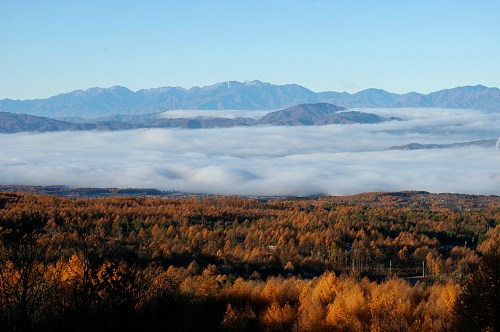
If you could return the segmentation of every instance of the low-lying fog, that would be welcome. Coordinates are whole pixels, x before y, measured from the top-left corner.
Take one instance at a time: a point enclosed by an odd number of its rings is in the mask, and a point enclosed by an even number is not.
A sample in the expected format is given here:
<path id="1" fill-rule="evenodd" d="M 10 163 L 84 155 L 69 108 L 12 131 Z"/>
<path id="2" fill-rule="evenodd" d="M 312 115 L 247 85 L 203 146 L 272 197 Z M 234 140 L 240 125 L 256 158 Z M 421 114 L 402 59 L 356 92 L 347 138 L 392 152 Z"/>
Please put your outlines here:
<path id="1" fill-rule="evenodd" d="M 434 192 L 452 192 L 478 194 L 500 194 L 500 151 L 496 149 L 476 147 L 406 151 L 385 149 L 414 142 L 444 144 L 500 137 L 500 113 L 487 113 L 473 110 L 409 109 L 363 109 L 362 111 L 387 116 L 396 116 L 403 120 L 367 125 L 335 125 L 311 127 L 242 127 L 223 129 L 188 130 L 184 129 L 149 129 L 114 132 L 65 132 L 34 134 L 0 134 L 0 184 L 49 185 L 60 184 L 78 187 L 135 187 L 222 194 L 269 195 L 349 194 L 370 191 L 422 190 Z M 200 111 L 188 111 L 198 117 Z"/>

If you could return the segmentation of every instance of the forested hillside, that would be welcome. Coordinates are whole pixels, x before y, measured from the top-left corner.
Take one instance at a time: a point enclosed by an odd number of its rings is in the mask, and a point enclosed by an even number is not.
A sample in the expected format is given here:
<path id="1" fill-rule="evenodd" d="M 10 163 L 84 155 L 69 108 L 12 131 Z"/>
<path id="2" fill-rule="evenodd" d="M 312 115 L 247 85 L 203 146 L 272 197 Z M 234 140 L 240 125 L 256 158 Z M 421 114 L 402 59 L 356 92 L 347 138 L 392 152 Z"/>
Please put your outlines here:
<path id="1" fill-rule="evenodd" d="M 0 330 L 148 330 L 173 330 L 360 331 L 446 331 L 478 325 L 469 314 L 468 299 L 461 290 L 464 283 L 468 294 L 474 286 L 469 280 L 476 270 L 483 271 L 484 256 L 498 255 L 500 231 L 500 197 L 405 192 L 401 193 L 374 193 L 345 197 L 324 197 L 312 199 L 265 200 L 230 197 L 186 198 L 173 199 L 120 197 L 75 199 L 31 194 L 0 193 Z M 497 311 L 496 302 L 482 308 L 484 312 Z M 493 268 L 498 270 L 498 260 L 493 260 Z M 497 274 L 490 283 L 500 283 Z"/>

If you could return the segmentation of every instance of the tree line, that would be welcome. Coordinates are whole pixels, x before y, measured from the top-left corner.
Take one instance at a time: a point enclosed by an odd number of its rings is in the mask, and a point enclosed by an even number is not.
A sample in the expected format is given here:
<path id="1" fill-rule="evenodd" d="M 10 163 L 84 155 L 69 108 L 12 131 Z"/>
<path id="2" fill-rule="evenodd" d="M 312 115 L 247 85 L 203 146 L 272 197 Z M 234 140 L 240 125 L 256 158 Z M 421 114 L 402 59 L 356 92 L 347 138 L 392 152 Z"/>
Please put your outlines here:
<path id="1" fill-rule="evenodd" d="M 348 197 L 266 200 L 231 197 L 186 198 L 176 199 L 121 197 L 74 199 L 41 195 L 0 193 L 0 329 L 5 330 L 69 330 L 88 331 L 116 329 L 125 330 L 181 330 L 352 331 L 446 331 L 466 327 L 473 330 L 477 325 L 470 314 L 475 307 L 470 305 L 477 288 L 492 288 L 482 284 L 479 271 L 498 269 L 497 259 L 485 265 L 483 256 L 494 255 L 500 229 L 500 198 L 492 196 L 438 195 L 410 192 L 390 194 L 373 193 Z"/>

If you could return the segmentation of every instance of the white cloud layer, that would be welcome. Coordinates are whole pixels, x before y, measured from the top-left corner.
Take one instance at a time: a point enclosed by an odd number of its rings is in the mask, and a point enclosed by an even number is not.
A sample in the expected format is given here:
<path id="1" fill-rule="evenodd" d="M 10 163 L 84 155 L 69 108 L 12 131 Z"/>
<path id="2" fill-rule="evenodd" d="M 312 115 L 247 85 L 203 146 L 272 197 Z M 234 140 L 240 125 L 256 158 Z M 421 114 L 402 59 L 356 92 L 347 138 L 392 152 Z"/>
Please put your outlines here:
<path id="1" fill-rule="evenodd" d="M 452 143 L 499 137 L 500 114 L 466 110 L 415 109 L 372 109 L 364 110 L 386 116 L 398 116 L 404 120 L 371 125 L 334 125 L 314 127 L 249 127 L 195 130 L 175 129 L 149 129 L 115 132 L 66 132 L 35 134 L 0 134 L 0 184 L 48 185 L 61 184 L 78 187 L 141 187 L 221 194 L 269 195 L 350 194 L 369 191 L 422 190 L 434 192 L 453 192 L 479 194 L 500 194 L 500 150 L 474 147 L 451 149 L 402 151 L 385 149 L 391 146 L 412 143 Z"/>

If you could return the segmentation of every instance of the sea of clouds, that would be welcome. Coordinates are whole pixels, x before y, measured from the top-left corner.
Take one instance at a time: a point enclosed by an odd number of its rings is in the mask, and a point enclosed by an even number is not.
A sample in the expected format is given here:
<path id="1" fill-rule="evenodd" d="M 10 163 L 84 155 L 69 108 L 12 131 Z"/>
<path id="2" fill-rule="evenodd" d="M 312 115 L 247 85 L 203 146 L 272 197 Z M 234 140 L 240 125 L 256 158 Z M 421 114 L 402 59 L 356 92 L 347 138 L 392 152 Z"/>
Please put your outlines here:
<path id="1" fill-rule="evenodd" d="M 433 192 L 449 192 L 479 194 L 500 194 L 500 151 L 494 148 L 469 147 L 463 148 L 406 151 L 386 149 L 392 146 L 415 142 L 423 144 L 435 143 L 442 144 L 496 138 L 500 136 L 500 113 L 488 113 L 472 110 L 406 108 L 402 109 L 363 109 L 359 110 L 385 116 L 395 116 L 402 120 L 373 124 L 333 125 L 309 127 L 272 127 L 262 126 L 191 130 L 183 129 L 147 129 L 113 132 L 73 132 L 0 134 L 0 184 L 47 185 L 60 184 L 77 187 L 138 187 L 201 193 L 255 195 L 276 195 L 351 194 L 370 191 L 423 190 Z"/>

